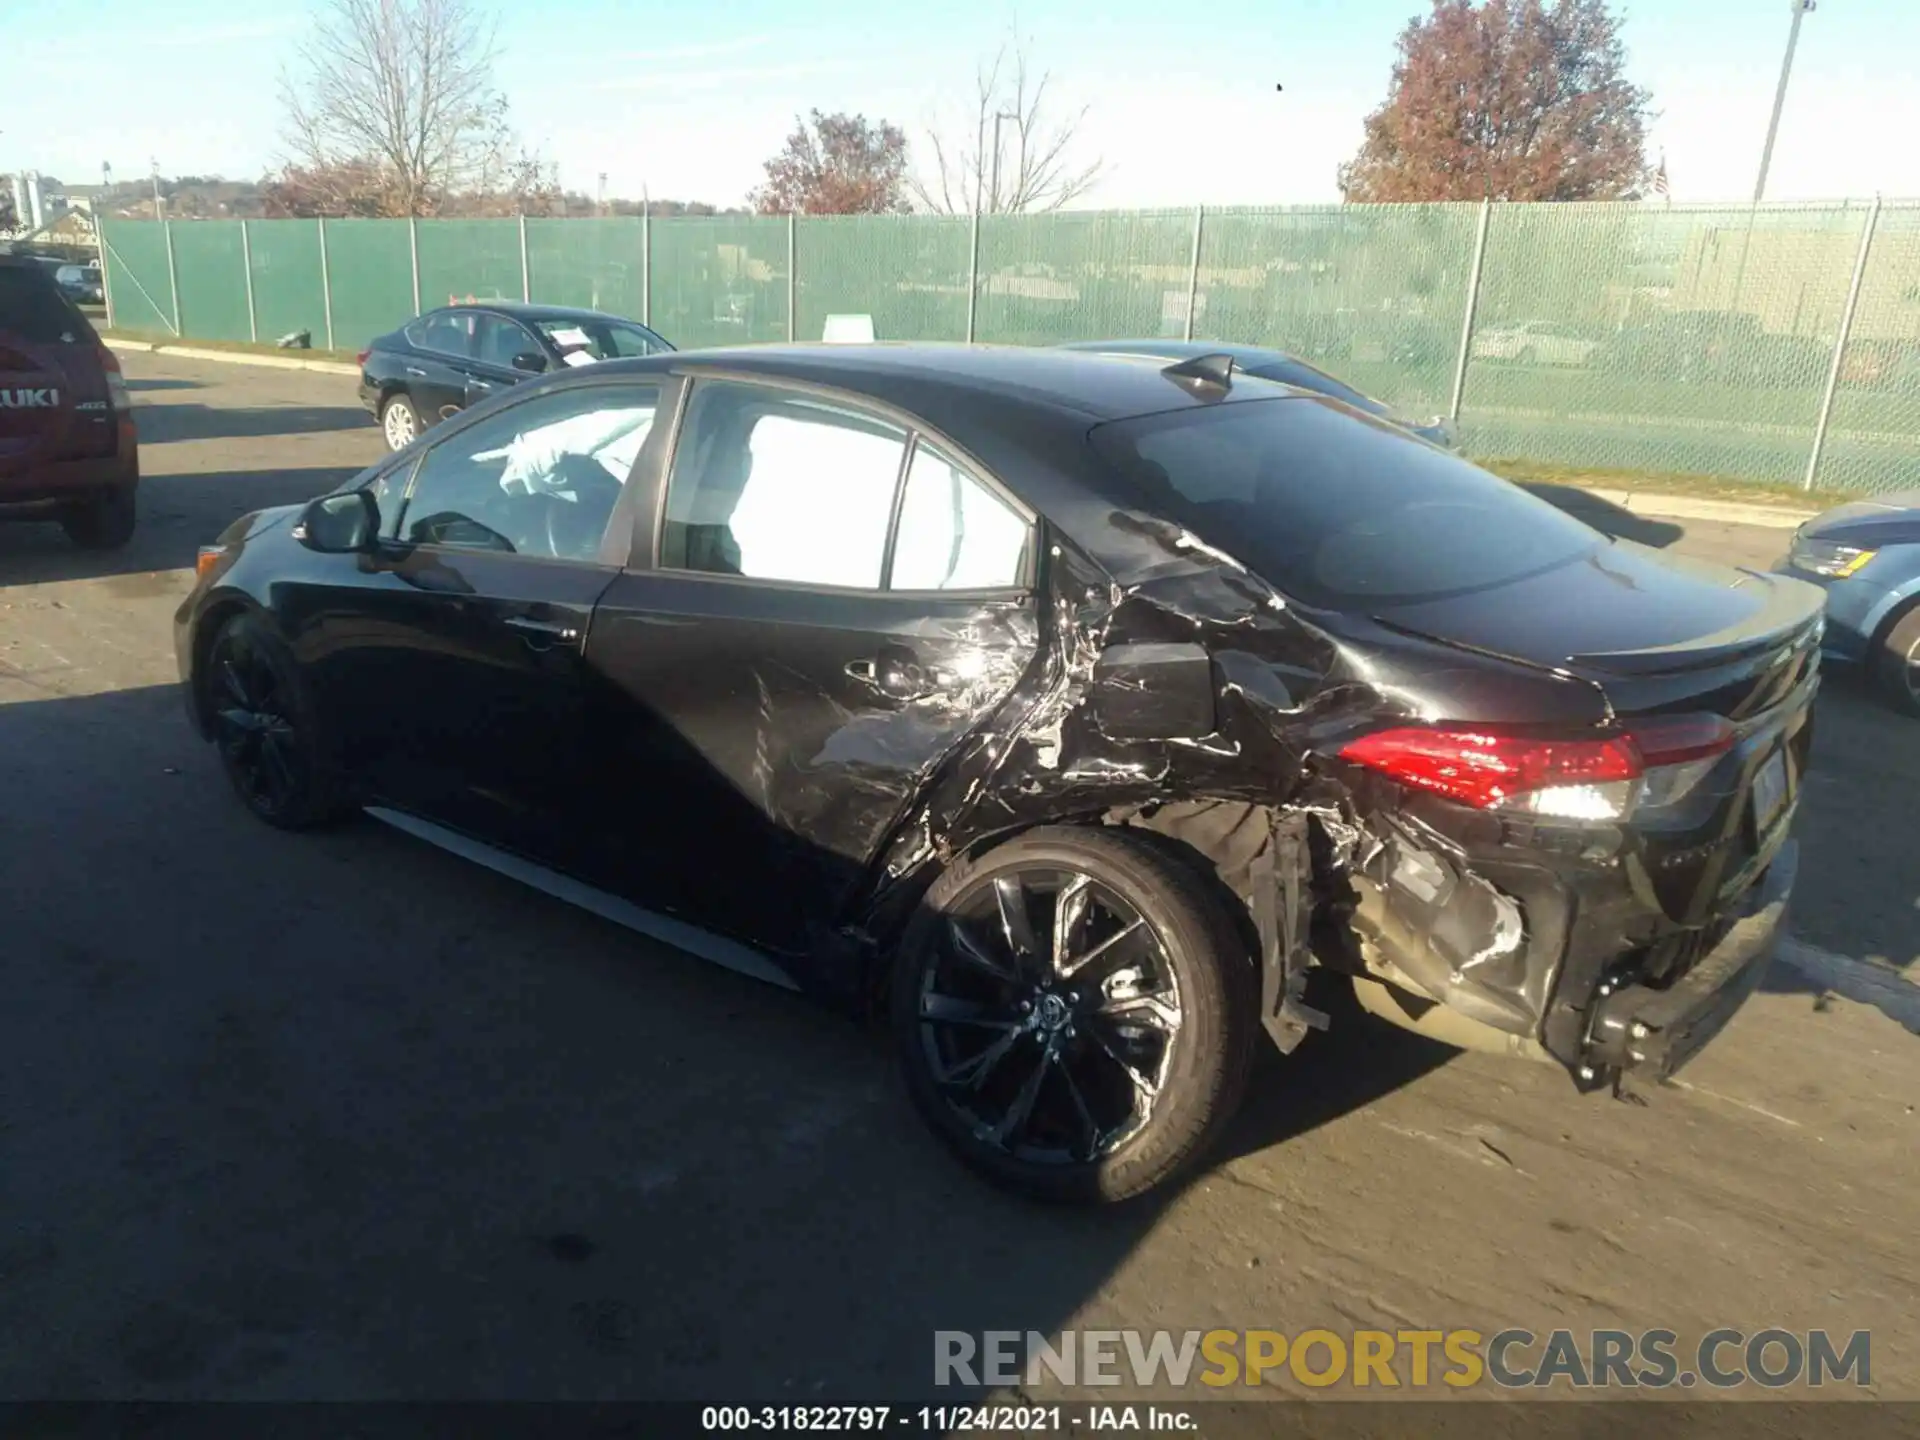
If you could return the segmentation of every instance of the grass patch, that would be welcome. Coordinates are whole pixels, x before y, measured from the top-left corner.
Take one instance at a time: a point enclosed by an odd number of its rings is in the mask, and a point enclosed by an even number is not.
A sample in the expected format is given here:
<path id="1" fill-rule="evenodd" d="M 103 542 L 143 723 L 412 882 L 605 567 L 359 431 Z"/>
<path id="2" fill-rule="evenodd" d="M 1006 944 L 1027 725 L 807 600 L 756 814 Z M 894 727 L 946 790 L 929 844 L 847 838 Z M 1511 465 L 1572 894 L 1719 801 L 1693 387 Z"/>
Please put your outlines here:
<path id="1" fill-rule="evenodd" d="M 351 350 L 317 348 L 307 349 L 283 349 L 273 344 L 199 339 L 174 339 L 168 336 L 102 328 L 98 333 L 105 339 L 158 345 L 163 350 L 185 348 L 246 354 L 268 355 L 283 358 L 334 361 L 350 364 L 356 363 L 357 351 Z"/>
<path id="2" fill-rule="evenodd" d="M 1863 498 L 1858 494 L 1802 489 L 1797 486 L 1694 473 L 1602 469 L 1516 459 L 1494 458 L 1474 462 L 1494 473 L 1521 484 L 1546 484 L 1778 506 L 1787 509 L 1819 510 Z"/>

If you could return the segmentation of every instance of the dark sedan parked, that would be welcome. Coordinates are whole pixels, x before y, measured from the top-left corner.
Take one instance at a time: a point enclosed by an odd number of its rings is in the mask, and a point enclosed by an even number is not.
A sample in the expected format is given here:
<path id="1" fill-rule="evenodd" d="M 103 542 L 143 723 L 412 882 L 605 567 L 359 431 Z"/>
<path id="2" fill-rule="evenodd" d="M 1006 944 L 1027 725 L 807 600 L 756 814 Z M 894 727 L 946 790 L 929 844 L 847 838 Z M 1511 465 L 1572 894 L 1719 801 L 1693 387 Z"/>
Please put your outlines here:
<path id="1" fill-rule="evenodd" d="M 1286 352 L 1253 345 L 1157 339 L 1071 342 L 1061 348 L 1117 355 L 1149 357 L 1178 362 L 1217 353 L 1230 357 L 1238 369 L 1250 375 L 1330 396 L 1373 416 L 1398 425 L 1445 449 L 1459 449 L 1450 423 L 1441 415 L 1424 422 L 1407 419 L 1385 404 L 1307 362 Z"/>
<path id="2" fill-rule="evenodd" d="M 1793 818 L 1817 681 L 1819 592 L 1614 541 L 1480 469 L 1335 401 L 1232 372 L 1223 356 L 1164 367 L 1053 350 L 872 345 L 717 350 L 595 366 L 494 399 L 315 502 L 244 516 L 208 548 L 175 628 L 190 713 L 254 815 L 286 829 L 316 825 L 364 805 L 391 824 L 614 919 L 770 981 L 862 1005 L 885 993 L 909 1093 L 937 1133 L 989 1177 L 1038 1196 L 1108 1200 L 1154 1187 L 1197 1160 L 1232 1116 L 1263 1028 L 1283 1052 L 1329 1021 L 1304 984 L 1327 971 L 1388 1019 L 1447 1040 L 1558 1063 L 1585 1089 L 1674 1068 L 1714 1034 L 1764 970 L 1794 872 Z"/>
<path id="3" fill-rule="evenodd" d="M 505 388 L 551 371 L 604 361 L 673 352 L 674 347 L 645 326 L 599 312 L 561 307 L 491 302 L 447 307 L 428 312 L 400 329 L 377 338 L 357 357 L 362 370 L 359 392 L 362 403 L 378 419 L 390 449 L 402 450 L 427 428 Z"/>

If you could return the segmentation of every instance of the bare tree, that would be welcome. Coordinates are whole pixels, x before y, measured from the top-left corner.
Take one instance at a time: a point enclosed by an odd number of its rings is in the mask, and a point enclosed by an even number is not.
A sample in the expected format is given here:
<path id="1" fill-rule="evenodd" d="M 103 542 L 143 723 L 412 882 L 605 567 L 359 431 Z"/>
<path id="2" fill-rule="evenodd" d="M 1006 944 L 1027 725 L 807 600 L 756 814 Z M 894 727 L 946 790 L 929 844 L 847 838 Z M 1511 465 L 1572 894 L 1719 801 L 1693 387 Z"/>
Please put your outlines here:
<path id="1" fill-rule="evenodd" d="M 912 182 L 913 197 L 924 207 L 941 214 L 1040 212 L 1058 210 L 1095 187 L 1103 173 L 1103 161 L 1078 164 L 1072 153 L 1086 109 L 1058 119 L 1049 111 L 1050 72 L 1034 73 L 1024 44 L 1015 36 L 976 71 L 975 99 L 966 130 L 942 135 L 937 128 L 928 132 L 933 172 Z"/>
<path id="2" fill-rule="evenodd" d="M 494 83 L 492 69 L 496 54 L 493 27 L 468 0 L 327 0 L 312 33 L 299 50 L 297 66 L 281 82 L 290 168 L 307 176 L 336 175 L 364 182 L 369 172 L 378 177 L 378 212 L 408 216 L 432 214 L 448 196 L 497 191 L 514 163 L 505 99 Z M 355 185 L 355 210 L 363 209 L 369 200 Z"/>

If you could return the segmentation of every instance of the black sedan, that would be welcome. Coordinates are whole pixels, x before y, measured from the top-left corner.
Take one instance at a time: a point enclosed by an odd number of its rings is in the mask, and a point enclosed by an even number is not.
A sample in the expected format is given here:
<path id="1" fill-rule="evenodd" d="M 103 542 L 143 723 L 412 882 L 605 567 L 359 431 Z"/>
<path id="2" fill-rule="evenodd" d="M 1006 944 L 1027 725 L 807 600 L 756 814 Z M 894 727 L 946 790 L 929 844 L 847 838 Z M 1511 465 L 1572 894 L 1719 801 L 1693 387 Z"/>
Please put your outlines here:
<path id="1" fill-rule="evenodd" d="M 1306 985 L 1350 984 L 1366 1006 L 1423 1033 L 1561 1065 L 1582 1089 L 1673 1069 L 1713 1035 L 1764 970 L 1795 869 L 1794 816 L 1818 675 L 1820 592 L 1793 579 L 1735 572 L 1610 539 L 1504 481 L 1346 405 L 1232 371 L 1223 356 L 1163 367 L 1052 349 L 773 346 L 609 362 L 496 397 L 315 502 L 245 516 L 207 548 L 175 629 L 186 701 L 245 806 L 276 827 L 309 828 L 363 808 L 412 834 L 716 961 L 859 1009 L 884 999 L 910 1094 L 934 1130 L 988 1177 L 1045 1198 L 1113 1199 L 1163 1183 L 1198 1159 L 1231 1118 L 1263 1030 L 1283 1052 L 1329 1020 Z"/>
<path id="2" fill-rule="evenodd" d="M 1180 362 L 1212 354 L 1227 355 L 1238 369 L 1248 374 L 1329 396 L 1375 417 L 1389 421 L 1447 449 L 1459 449 L 1452 427 L 1444 415 L 1420 422 L 1402 416 L 1391 407 L 1296 356 L 1280 350 L 1253 345 L 1162 339 L 1070 342 L 1061 348 Z"/>
<path id="3" fill-rule="evenodd" d="M 428 312 L 398 330 L 376 338 L 359 356 L 361 401 L 379 421 L 390 450 L 402 450 L 431 425 L 532 376 L 603 361 L 670 353 L 675 348 L 646 326 L 595 311 L 549 306 L 489 302 L 450 306 Z"/>

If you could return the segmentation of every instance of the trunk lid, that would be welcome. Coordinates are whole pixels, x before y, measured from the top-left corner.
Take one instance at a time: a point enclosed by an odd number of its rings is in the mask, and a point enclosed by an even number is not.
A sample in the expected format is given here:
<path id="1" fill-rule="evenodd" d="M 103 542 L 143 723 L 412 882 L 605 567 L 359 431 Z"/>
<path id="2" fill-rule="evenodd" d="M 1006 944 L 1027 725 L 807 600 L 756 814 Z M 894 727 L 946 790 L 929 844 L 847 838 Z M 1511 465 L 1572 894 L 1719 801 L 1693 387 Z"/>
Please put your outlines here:
<path id="1" fill-rule="evenodd" d="M 1573 561 L 1486 590 L 1379 610 L 1375 617 L 1399 629 L 1589 680 L 1600 686 L 1616 714 L 1623 716 L 1707 709 L 1737 722 L 1764 709 L 1792 691 L 1809 670 L 1824 598 L 1818 588 L 1787 577 L 1719 565 L 1617 540 Z"/>

